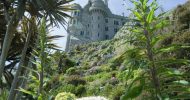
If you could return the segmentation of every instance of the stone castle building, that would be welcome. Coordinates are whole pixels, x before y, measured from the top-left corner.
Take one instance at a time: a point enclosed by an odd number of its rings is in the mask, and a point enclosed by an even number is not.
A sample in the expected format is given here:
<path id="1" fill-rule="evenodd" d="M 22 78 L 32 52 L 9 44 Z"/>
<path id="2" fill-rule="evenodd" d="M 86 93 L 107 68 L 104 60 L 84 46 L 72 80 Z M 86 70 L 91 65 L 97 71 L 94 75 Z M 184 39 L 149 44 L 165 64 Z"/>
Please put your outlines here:
<path id="1" fill-rule="evenodd" d="M 79 4 L 75 4 L 74 3 L 73 8 L 77 10 L 75 10 L 71 13 L 72 19 L 70 19 L 69 24 L 67 29 L 68 35 L 67 40 L 66 51 L 70 50 L 72 47 L 76 45 L 88 43 L 96 41 L 100 41 L 110 39 L 112 39 L 120 28 L 124 25 L 127 20 L 127 18 L 123 16 L 112 14 L 108 6 L 108 0 L 89 0 L 87 4 L 86 4 L 83 9 Z"/>

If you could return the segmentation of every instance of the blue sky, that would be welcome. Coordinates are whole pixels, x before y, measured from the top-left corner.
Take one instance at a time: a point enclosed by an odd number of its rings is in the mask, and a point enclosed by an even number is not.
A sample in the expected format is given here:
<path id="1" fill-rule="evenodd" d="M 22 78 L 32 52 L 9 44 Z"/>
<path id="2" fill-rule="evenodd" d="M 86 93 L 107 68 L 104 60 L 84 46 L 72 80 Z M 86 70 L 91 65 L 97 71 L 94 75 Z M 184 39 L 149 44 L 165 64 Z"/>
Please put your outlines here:
<path id="1" fill-rule="evenodd" d="M 125 0 L 125 2 L 122 0 L 109 0 L 109 7 L 114 14 L 122 15 L 123 12 L 126 16 L 130 13 L 125 9 L 132 7 L 131 6 L 131 5 L 128 0 Z M 67 32 L 63 29 L 65 28 L 62 27 L 58 28 L 53 28 L 52 33 L 50 34 L 55 35 L 61 35 L 65 37 L 58 39 L 60 40 L 56 40 L 54 41 L 63 51 L 65 48 L 66 42 Z M 183 4 L 187 1 L 189 0 L 158 0 L 160 6 L 162 6 L 165 11 L 170 10 L 176 7 L 178 6 L 176 5 Z M 86 3 L 87 5 L 88 0 L 76 0 L 72 3 L 77 3 L 81 5 L 83 7 Z"/>

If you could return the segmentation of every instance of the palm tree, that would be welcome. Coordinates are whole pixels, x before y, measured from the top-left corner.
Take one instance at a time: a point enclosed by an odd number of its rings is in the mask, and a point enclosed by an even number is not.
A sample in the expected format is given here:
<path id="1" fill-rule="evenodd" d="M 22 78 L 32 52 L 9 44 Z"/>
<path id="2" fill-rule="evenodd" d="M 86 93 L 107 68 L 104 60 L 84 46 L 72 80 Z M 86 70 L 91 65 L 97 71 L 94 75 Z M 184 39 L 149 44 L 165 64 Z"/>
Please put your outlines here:
<path id="1" fill-rule="evenodd" d="M 16 90 L 15 90 L 18 85 L 18 80 L 19 80 L 18 76 L 19 76 L 22 69 L 22 67 L 24 64 L 24 62 L 26 55 L 27 50 L 29 46 L 31 35 L 34 34 L 35 31 L 33 27 L 32 26 L 31 22 L 28 23 L 30 24 L 26 26 L 29 26 L 28 29 L 29 27 L 31 31 L 28 32 L 28 35 L 26 39 L 26 44 L 25 42 L 24 47 L 22 51 L 22 54 L 18 68 L 13 81 L 11 87 L 10 93 L 8 99 L 9 100 L 14 100 L 16 94 Z M 33 22 L 35 22 L 34 19 Z"/>
<path id="2" fill-rule="evenodd" d="M 11 16 L 7 26 L 5 37 L 4 36 L 2 50 L 0 60 L 0 79 L 1 79 L 3 71 L 5 67 L 5 63 L 12 41 L 14 37 L 14 33 L 16 30 L 18 24 L 21 20 L 24 15 L 25 17 L 24 13 L 27 12 L 31 15 L 29 16 L 35 16 L 40 19 L 40 18 L 44 17 L 49 21 L 52 26 L 59 26 L 59 22 L 62 25 L 66 24 L 66 21 L 65 18 L 70 16 L 64 12 L 72 10 L 70 5 L 64 5 L 74 0 L 13 0 L 13 2 L 9 2 L 10 5 L 14 5 L 12 7 L 12 9 L 5 9 L 5 7 L 4 8 L 5 13 L 8 14 L 9 14 L 9 10 L 8 12 L 7 10 L 17 9 L 12 11 L 15 11 L 10 13 Z M 4 3 L 4 5 L 5 6 L 7 6 L 7 3 Z"/>

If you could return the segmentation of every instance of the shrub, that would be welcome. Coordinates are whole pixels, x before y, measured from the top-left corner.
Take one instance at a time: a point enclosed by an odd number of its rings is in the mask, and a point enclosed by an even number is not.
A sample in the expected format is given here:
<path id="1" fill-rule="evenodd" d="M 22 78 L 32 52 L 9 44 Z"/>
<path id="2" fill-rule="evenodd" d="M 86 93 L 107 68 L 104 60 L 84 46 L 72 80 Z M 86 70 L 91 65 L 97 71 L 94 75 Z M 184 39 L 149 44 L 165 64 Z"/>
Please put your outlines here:
<path id="1" fill-rule="evenodd" d="M 55 96 L 59 93 L 66 92 L 75 94 L 73 93 L 75 93 L 75 89 L 76 87 L 74 85 L 70 84 L 62 84 L 56 89 L 51 91 L 50 94 L 54 96 Z"/>
<path id="2" fill-rule="evenodd" d="M 82 69 L 86 70 L 90 68 L 90 66 L 89 62 L 85 61 L 84 61 L 82 65 Z"/>
<path id="3" fill-rule="evenodd" d="M 126 71 L 121 71 L 118 73 L 118 77 L 119 81 L 127 81 L 128 71 L 129 70 L 124 70 Z"/>
<path id="4" fill-rule="evenodd" d="M 72 67 L 66 70 L 66 74 L 71 75 L 78 74 L 76 72 L 76 68 Z"/>
<path id="5" fill-rule="evenodd" d="M 92 68 L 88 70 L 86 74 L 89 75 L 97 74 L 103 72 L 103 71 L 100 66 L 95 66 L 97 67 L 92 67 Z"/>
<path id="6" fill-rule="evenodd" d="M 87 91 L 86 92 L 87 96 L 92 96 L 92 95 L 96 96 L 101 94 L 100 91 L 101 86 L 100 88 L 100 86 L 92 85 L 87 87 Z"/>
<path id="7" fill-rule="evenodd" d="M 85 85 L 86 84 L 86 80 L 85 80 L 79 76 L 77 75 L 72 75 L 68 77 L 65 79 L 65 81 L 66 83 L 71 84 L 76 86 L 79 85 Z"/>
<path id="8" fill-rule="evenodd" d="M 76 100 L 76 99 L 75 95 L 70 93 L 64 92 L 60 93 L 55 97 L 55 100 Z"/>
<path id="9" fill-rule="evenodd" d="M 47 91 L 51 90 L 51 89 L 56 87 L 60 82 L 60 75 L 54 75 L 56 76 L 52 76 L 49 80 L 48 78 L 47 81 L 45 83 L 44 88 L 45 86 L 44 90 Z"/>
<path id="10" fill-rule="evenodd" d="M 112 89 L 111 96 L 112 100 L 120 100 L 120 98 L 124 93 L 124 91 L 125 87 L 121 86 L 117 86 L 116 89 L 115 87 L 113 91 Z"/>
<path id="11" fill-rule="evenodd" d="M 102 67 L 101 65 L 101 70 L 105 72 L 109 72 L 113 69 L 109 66 L 111 65 L 103 65 Z"/>
<path id="12" fill-rule="evenodd" d="M 115 78 L 113 78 L 109 80 L 109 84 L 115 85 L 119 83 L 119 80 Z"/>
<path id="13" fill-rule="evenodd" d="M 76 87 L 75 91 L 75 95 L 79 96 L 80 97 L 84 94 L 86 93 L 86 89 L 84 85 L 80 85 Z"/>

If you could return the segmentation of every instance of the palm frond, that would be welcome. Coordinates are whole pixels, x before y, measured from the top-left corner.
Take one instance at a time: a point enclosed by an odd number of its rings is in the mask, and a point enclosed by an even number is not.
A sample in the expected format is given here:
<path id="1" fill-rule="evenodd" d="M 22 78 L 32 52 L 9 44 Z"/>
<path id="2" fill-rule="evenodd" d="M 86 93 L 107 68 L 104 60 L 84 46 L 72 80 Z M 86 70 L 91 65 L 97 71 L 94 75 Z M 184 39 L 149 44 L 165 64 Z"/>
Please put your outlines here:
<path id="1" fill-rule="evenodd" d="M 74 9 L 71 8 L 71 5 L 67 4 L 69 3 L 73 1 L 74 0 L 32 0 L 32 2 L 28 4 L 32 4 L 32 7 L 36 9 L 34 10 L 37 10 L 38 14 L 37 12 L 38 16 L 42 17 L 42 16 L 43 14 L 45 18 L 45 19 L 50 21 L 51 25 L 59 26 L 60 23 L 63 26 L 67 23 L 65 18 L 69 18 L 71 16 L 65 12 L 69 12 Z"/>

